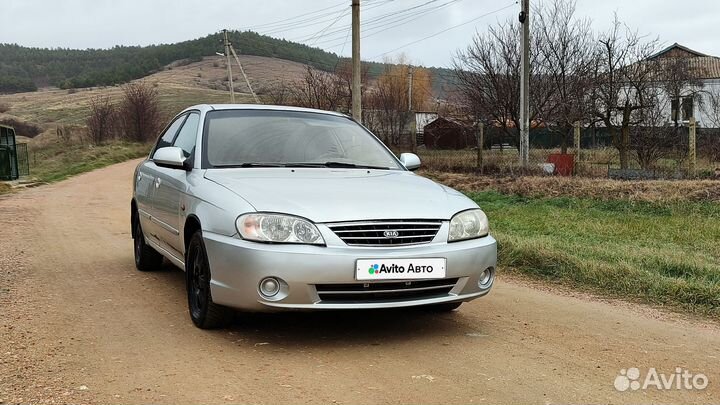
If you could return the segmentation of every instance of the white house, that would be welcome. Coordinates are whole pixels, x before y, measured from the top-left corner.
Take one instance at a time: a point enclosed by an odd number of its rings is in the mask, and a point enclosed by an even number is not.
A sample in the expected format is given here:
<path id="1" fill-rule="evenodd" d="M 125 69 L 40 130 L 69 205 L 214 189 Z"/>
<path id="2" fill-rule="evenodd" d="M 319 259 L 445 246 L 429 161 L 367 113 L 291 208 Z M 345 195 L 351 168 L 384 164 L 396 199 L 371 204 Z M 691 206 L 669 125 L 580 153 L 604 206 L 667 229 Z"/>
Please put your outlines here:
<path id="1" fill-rule="evenodd" d="M 648 59 L 659 61 L 668 58 L 682 58 L 686 59 L 690 71 L 701 85 L 692 89 L 686 89 L 686 93 L 676 98 L 669 100 L 667 110 L 667 122 L 673 122 L 677 116 L 678 122 L 686 123 L 694 116 L 699 126 L 704 127 L 720 127 L 720 112 L 716 101 L 720 100 L 720 57 L 707 55 L 675 43 L 652 56 Z M 712 103 L 715 98 L 716 103 Z"/>

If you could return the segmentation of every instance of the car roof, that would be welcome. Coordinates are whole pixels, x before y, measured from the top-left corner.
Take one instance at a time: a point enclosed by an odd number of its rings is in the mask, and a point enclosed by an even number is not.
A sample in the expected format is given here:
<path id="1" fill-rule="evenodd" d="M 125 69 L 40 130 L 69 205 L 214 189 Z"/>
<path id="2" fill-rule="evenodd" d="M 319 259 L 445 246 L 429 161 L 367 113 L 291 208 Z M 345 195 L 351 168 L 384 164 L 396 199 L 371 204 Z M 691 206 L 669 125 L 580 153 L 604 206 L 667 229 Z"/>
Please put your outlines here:
<path id="1" fill-rule="evenodd" d="M 186 108 L 183 112 L 194 110 L 206 111 L 223 110 L 265 110 L 282 111 L 305 112 L 317 113 L 336 116 L 348 117 L 348 115 L 336 112 L 316 109 L 288 106 L 261 104 L 199 104 Z"/>

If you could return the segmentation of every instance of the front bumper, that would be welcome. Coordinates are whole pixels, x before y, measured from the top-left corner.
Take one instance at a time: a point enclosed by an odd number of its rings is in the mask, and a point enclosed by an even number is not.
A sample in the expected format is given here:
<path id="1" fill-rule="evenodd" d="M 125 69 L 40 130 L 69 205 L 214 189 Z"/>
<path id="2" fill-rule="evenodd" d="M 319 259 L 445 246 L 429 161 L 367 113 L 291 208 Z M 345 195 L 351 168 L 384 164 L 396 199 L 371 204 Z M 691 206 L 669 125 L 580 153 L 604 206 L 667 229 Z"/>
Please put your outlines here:
<path id="1" fill-rule="evenodd" d="M 478 283 L 481 273 L 487 268 L 495 269 L 497 258 L 496 241 L 491 236 L 467 241 L 448 243 L 431 243 L 422 245 L 398 247 L 366 247 L 263 244 L 208 232 L 203 232 L 211 270 L 211 293 L 214 302 L 234 308 L 256 311 L 274 311 L 288 309 L 310 310 L 323 309 L 363 309 L 403 307 L 472 300 L 488 293 L 492 286 L 492 281 L 481 288 Z M 387 299 L 375 297 L 366 301 L 360 298 L 346 300 L 322 299 L 316 286 L 338 284 L 346 284 L 361 287 L 365 282 L 355 280 L 356 259 L 413 258 L 440 258 L 446 258 L 447 271 L 445 280 L 450 280 L 452 287 L 445 291 L 432 290 L 425 293 L 416 290 L 411 296 L 404 296 L 402 292 Z M 266 277 L 275 277 L 282 280 L 281 293 L 271 299 L 265 298 L 259 293 L 259 282 Z M 403 283 L 388 280 L 371 282 L 396 286 Z"/>

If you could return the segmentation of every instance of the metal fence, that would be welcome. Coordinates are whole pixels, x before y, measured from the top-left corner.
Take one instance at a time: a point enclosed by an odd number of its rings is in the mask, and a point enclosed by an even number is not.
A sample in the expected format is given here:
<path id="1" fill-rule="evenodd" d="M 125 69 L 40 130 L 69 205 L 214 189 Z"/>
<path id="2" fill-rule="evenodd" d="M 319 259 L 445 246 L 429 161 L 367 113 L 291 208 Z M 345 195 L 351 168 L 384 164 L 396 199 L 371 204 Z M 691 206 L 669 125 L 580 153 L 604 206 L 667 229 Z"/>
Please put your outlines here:
<path id="1" fill-rule="evenodd" d="M 16 144 L 16 151 L 17 165 L 18 173 L 19 177 L 28 176 L 30 175 L 30 166 L 28 149 L 28 145 L 25 143 Z"/>
<path id="2" fill-rule="evenodd" d="M 627 179 L 640 178 L 713 178 L 720 173 L 720 129 L 693 128 L 692 123 L 671 128 L 633 128 L 630 145 L 627 152 L 627 168 L 621 169 L 620 152 L 613 142 L 613 134 L 605 128 L 597 127 L 582 128 L 577 127 L 565 132 L 545 128 L 533 129 L 530 133 L 529 165 L 525 168 L 520 164 L 517 131 L 498 128 L 485 128 L 459 133 L 461 141 L 444 143 L 463 146 L 456 149 L 441 149 L 429 144 L 424 137 L 418 137 L 417 152 L 423 162 L 423 167 L 429 170 L 479 173 L 506 176 L 529 175 L 569 175 L 589 177 L 610 177 Z M 409 151 L 405 145 L 396 149 L 400 152 Z M 637 131 L 645 131 L 642 139 Z"/>
<path id="3" fill-rule="evenodd" d="M 29 162 L 27 144 L 21 143 L 23 144 L 9 145 L 0 145 L 0 180 L 8 181 L 17 179 L 20 177 L 29 175 Z"/>

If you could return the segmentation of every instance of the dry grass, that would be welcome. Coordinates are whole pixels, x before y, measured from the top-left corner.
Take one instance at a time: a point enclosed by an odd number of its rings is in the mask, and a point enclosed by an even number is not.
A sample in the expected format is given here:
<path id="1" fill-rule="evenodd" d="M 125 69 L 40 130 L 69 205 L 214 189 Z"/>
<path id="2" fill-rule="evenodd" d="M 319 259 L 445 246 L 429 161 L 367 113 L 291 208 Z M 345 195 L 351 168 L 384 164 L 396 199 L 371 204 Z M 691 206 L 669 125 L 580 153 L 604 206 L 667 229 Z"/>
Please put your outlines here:
<path id="1" fill-rule="evenodd" d="M 31 168 L 31 176 L 43 182 L 53 182 L 62 180 L 75 175 L 147 155 L 152 147 L 150 144 L 114 141 L 99 145 L 92 145 L 73 142 L 69 144 L 47 143 L 41 148 L 31 148 L 30 154 Z"/>
<path id="2" fill-rule="evenodd" d="M 481 192 L 468 194 L 488 213 L 492 234 L 497 238 L 499 249 L 498 258 L 502 269 L 585 290 L 592 290 L 602 294 L 674 307 L 690 312 L 703 313 L 720 318 L 720 228 L 716 227 L 720 214 L 720 204 L 709 202 L 656 203 L 650 202 L 603 201 L 580 198 L 536 198 L 503 195 L 496 192 Z"/>
<path id="3" fill-rule="evenodd" d="M 686 180 L 624 181 L 604 179 L 575 178 L 548 176 L 501 177 L 482 176 L 471 174 L 429 171 L 425 171 L 421 174 L 464 192 L 476 192 L 492 190 L 503 194 L 518 195 L 528 197 L 569 197 L 598 199 L 607 201 L 618 200 L 653 202 L 720 202 L 720 181 L 712 180 Z"/>

